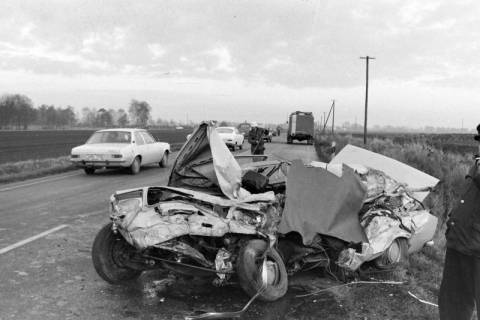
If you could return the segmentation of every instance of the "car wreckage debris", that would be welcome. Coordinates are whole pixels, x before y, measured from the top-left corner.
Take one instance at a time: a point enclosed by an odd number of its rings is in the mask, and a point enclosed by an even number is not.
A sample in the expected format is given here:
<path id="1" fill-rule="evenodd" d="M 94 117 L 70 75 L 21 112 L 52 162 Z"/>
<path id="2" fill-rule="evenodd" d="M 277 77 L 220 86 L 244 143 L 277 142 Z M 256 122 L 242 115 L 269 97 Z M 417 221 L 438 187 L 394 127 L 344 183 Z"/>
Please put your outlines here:
<path id="1" fill-rule="evenodd" d="M 186 316 L 184 320 L 208 319 L 215 319 L 236 318 L 240 317 L 245 313 L 249 307 L 258 297 L 262 292 L 266 290 L 268 283 L 267 260 L 268 259 L 264 258 L 262 263 L 261 276 L 262 285 L 254 296 L 251 297 L 251 298 L 241 310 L 232 312 L 210 312 L 197 315 Z"/>
<path id="2" fill-rule="evenodd" d="M 92 256 L 96 271 L 106 282 L 117 283 L 138 278 L 143 271 L 162 269 L 178 275 L 207 278 L 216 286 L 227 285 L 233 273 L 237 276 L 240 287 L 252 298 L 242 310 L 229 313 L 213 313 L 191 316 L 190 320 L 240 316 L 254 300 L 274 301 L 284 296 L 288 289 L 288 276 L 303 270 L 322 268 L 329 274 L 333 268 L 341 274 L 360 273 L 360 266 L 371 261 L 375 270 L 384 270 L 401 265 L 409 253 L 418 251 L 432 239 L 438 220 L 421 204 L 427 191 L 435 186 L 438 180 L 415 169 L 360 148 L 346 147 L 328 164 L 305 164 L 300 161 L 269 160 L 254 162 L 249 157 L 234 157 L 209 124 L 201 124 L 181 149 L 173 166 L 167 186 L 154 186 L 118 191 L 110 198 L 110 218 L 112 222 L 101 229 L 94 242 Z M 355 163 L 359 159 L 368 159 L 367 163 Z M 264 281 L 263 272 L 268 272 L 268 281 Z M 380 282 L 386 284 L 401 284 L 396 282 Z M 347 285 L 373 282 L 354 282 Z M 262 269 L 262 282 L 258 277 Z M 401 170 L 402 176 L 394 176 Z"/>

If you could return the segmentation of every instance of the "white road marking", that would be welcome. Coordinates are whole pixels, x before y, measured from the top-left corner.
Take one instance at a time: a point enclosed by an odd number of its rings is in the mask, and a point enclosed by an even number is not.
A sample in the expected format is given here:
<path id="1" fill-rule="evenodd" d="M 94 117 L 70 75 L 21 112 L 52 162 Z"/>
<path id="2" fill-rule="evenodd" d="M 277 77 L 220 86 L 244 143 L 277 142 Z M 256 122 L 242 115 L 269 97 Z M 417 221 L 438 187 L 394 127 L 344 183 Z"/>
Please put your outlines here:
<path id="1" fill-rule="evenodd" d="M 46 236 L 47 235 L 60 230 L 69 226 L 65 224 L 63 224 L 48 230 L 36 235 L 23 240 L 11 245 L 6 247 L 2 249 L 0 249 L 0 255 L 8 252 L 19 247 L 29 243 L 33 241 Z"/>
<path id="2" fill-rule="evenodd" d="M 104 208 L 106 209 L 103 209 L 87 213 L 77 215 L 75 218 L 77 219 L 82 218 L 86 218 L 95 215 L 103 213 L 108 214 L 109 211 L 108 208 Z"/>
<path id="3" fill-rule="evenodd" d="M 8 187 L 0 189 L 0 193 L 1 192 L 9 191 L 21 188 L 38 184 L 48 182 L 55 181 L 71 177 L 76 176 L 81 174 L 83 173 L 76 173 L 68 175 L 64 175 L 59 177 L 50 178 L 46 179 L 38 180 L 28 183 L 19 185 L 11 186 L 13 187 Z"/>

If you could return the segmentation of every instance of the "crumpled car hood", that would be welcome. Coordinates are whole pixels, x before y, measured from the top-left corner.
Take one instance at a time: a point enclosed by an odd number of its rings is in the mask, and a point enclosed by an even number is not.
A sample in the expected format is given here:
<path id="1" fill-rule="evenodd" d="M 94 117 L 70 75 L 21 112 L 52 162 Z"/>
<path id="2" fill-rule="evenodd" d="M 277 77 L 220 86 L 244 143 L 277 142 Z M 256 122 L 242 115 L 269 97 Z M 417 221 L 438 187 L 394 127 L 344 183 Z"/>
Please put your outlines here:
<path id="1" fill-rule="evenodd" d="M 328 166 L 345 164 L 356 170 L 360 170 L 364 167 L 372 168 L 383 172 L 398 182 L 406 184 L 412 189 L 432 188 L 438 184 L 439 180 L 423 172 L 391 158 L 372 152 L 362 148 L 351 145 L 346 145 L 332 160 Z M 423 201 L 429 192 L 428 191 L 412 192 L 415 198 L 420 201 Z"/>
<path id="2" fill-rule="evenodd" d="M 192 135 L 180 150 L 176 160 L 172 168 L 168 184 L 168 186 L 200 190 L 221 195 L 222 194 L 231 199 L 241 200 L 250 197 L 250 193 L 241 187 L 242 170 L 240 165 L 252 162 L 251 156 L 234 157 L 220 136 L 211 124 L 204 122 L 194 131 Z"/>

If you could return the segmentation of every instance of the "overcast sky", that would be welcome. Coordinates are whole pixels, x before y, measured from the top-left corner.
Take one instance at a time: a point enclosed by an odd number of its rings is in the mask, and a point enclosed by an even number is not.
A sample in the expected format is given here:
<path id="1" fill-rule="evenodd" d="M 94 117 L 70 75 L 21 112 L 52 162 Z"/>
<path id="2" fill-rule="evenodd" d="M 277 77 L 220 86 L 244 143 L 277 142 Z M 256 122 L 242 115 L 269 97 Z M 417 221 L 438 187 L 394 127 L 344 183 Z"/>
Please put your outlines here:
<path id="1" fill-rule="evenodd" d="M 153 109 L 153 117 L 182 120 L 222 119 L 277 122 L 285 121 L 288 113 L 299 109 L 313 111 L 317 118 L 330 108 L 332 98 L 337 100 L 337 121 L 363 122 L 365 86 L 365 61 L 358 58 L 367 55 L 375 57 L 370 66 L 369 124 L 421 127 L 426 125 L 460 127 L 463 119 L 465 127 L 474 127 L 480 120 L 480 1 L 445 0 L 309 1 L 228 1 L 138 1 L 71 1 L 17 1 L 1 0 L 0 5 L 0 86 L 2 93 L 23 93 L 28 95 L 36 104 L 72 105 L 78 110 L 85 107 L 127 108 L 131 98 L 148 101 Z"/>

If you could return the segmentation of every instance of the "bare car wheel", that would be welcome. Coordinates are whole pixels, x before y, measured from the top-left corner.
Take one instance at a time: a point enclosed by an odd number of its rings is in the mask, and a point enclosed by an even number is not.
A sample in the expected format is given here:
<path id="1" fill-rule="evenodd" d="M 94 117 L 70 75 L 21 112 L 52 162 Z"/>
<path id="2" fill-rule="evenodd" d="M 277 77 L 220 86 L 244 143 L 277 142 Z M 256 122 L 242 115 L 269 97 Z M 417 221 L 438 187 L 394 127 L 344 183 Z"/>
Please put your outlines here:
<path id="1" fill-rule="evenodd" d="M 139 157 L 136 157 L 132 163 L 130 167 L 130 173 L 134 175 L 139 173 L 140 171 L 141 162 Z"/>
<path id="2" fill-rule="evenodd" d="M 91 167 L 86 167 L 88 168 L 84 168 L 84 170 L 87 175 L 91 175 L 94 174 L 95 170 L 95 168 Z"/>
<path id="3" fill-rule="evenodd" d="M 121 235 L 113 233 L 112 228 L 112 223 L 107 223 L 98 233 L 94 241 L 92 248 L 92 257 L 94 268 L 102 279 L 112 284 L 118 284 L 128 280 L 132 280 L 138 278 L 142 272 L 142 271 L 129 268 L 123 265 L 122 262 L 130 252 L 132 252 L 136 249 L 126 242 L 126 241 Z"/>
<path id="4" fill-rule="evenodd" d="M 240 250 L 237 262 L 237 271 L 240 285 L 245 292 L 250 296 L 254 296 L 262 286 L 261 273 L 261 268 L 263 261 L 263 255 L 269 246 L 265 240 L 250 240 Z M 279 253 L 273 248 L 269 248 L 266 254 L 267 262 L 267 288 L 259 295 L 259 299 L 266 301 L 274 301 L 279 299 L 286 294 L 288 287 L 288 277 L 284 263 Z"/>
<path id="5" fill-rule="evenodd" d="M 383 254 L 374 260 L 375 266 L 380 269 L 390 269 L 398 265 L 404 265 L 408 263 L 408 240 L 405 238 L 396 238 Z"/>
<path id="6" fill-rule="evenodd" d="M 165 152 L 163 155 L 163 156 L 159 164 L 159 166 L 164 168 L 168 166 L 168 152 Z"/>

